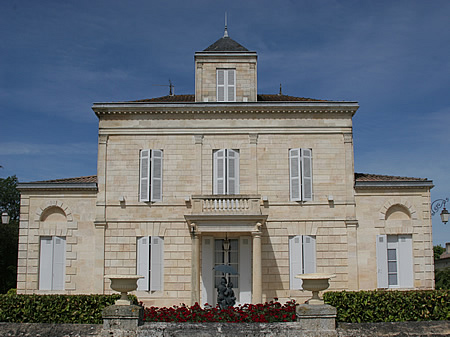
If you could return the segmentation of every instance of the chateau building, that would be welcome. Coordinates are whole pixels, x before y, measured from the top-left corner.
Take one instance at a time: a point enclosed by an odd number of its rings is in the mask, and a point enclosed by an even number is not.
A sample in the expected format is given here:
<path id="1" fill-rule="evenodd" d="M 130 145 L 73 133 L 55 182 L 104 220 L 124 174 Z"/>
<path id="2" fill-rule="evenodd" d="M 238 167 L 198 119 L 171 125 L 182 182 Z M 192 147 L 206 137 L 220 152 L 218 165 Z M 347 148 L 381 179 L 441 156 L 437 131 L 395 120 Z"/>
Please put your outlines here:
<path id="1" fill-rule="evenodd" d="M 257 53 L 249 50 L 230 38 L 226 35 L 203 51 L 195 53 L 195 95 L 174 95 L 128 102 L 95 103 L 92 108 L 99 120 L 97 176 L 93 176 L 19 184 L 21 203 L 17 293 L 48 293 L 85 294 L 110 293 L 109 280 L 103 276 L 113 274 L 144 276 L 138 283 L 137 297 L 148 305 L 164 306 L 185 303 L 217 304 L 217 288 L 223 273 L 213 269 L 219 265 L 229 265 L 237 272 L 226 275 L 233 284 L 238 303 L 257 303 L 279 298 L 281 302 L 294 298 L 301 302 L 311 296 L 302 290 L 302 283 L 297 274 L 319 272 L 335 274 L 330 290 L 405 289 L 432 289 L 434 285 L 430 200 L 432 180 L 354 173 L 352 119 L 359 106 L 357 102 L 320 100 L 276 94 L 266 95 L 257 93 Z"/>

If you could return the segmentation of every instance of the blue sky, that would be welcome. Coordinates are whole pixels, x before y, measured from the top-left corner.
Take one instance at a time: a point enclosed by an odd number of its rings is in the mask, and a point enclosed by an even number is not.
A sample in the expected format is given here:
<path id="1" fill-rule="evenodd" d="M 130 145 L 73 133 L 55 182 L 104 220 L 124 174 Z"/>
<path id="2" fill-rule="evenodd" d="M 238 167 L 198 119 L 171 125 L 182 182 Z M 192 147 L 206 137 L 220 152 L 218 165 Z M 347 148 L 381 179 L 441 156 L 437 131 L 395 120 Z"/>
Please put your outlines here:
<path id="1" fill-rule="evenodd" d="M 160 85 L 172 80 L 177 94 L 194 93 L 194 52 L 203 50 L 222 36 L 226 10 L 230 37 L 250 49 L 258 52 L 258 93 L 277 93 L 281 82 L 284 94 L 322 99 L 359 101 L 360 107 L 354 119 L 355 170 L 359 172 L 427 178 L 433 180 L 432 199 L 450 197 L 450 0 L 365 1 L 361 0 L 230 1 L 72 0 L 1 0 L 0 5 L 0 166 L 0 178 L 16 174 L 21 182 L 71 177 L 96 174 L 97 136 L 98 121 L 91 109 L 93 102 L 127 101 L 166 95 L 169 89 Z M 450 224 L 444 225 L 436 215 L 433 219 L 434 244 L 443 244 L 450 239 Z"/>

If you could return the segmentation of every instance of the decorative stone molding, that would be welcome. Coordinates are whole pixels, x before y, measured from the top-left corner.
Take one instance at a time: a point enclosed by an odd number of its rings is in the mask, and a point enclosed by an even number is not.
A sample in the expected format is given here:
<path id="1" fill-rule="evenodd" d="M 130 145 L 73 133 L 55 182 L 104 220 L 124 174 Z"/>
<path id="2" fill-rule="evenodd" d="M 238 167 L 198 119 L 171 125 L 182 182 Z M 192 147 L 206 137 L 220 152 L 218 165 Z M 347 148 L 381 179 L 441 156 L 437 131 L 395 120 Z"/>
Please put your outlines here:
<path id="1" fill-rule="evenodd" d="M 43 229 L 39 229 L 38 232 L 38 236 L 55 236 L 66 237 L 71 235 L 71 231 L 69 231 L 66 229 L 49 228 L 45 228 Z"/>
<path id="2" fill-rule="evenodd" d="M 38 211 L 36 213 L 35 221 L 40 222 L 47 211 L 54 207 L 59 209 L 62 210 L 66 217 L 66 221 L 69 222 L 73 222 L 73 218 L 71 209 L 66 205 L 62 202 L 55 200 L 54 201 L 50 201 L 46 203 L 43 207 L 40 207 Z"/>
<path id="3" fill-rule="evenodd" d="M 380 231 L 380 234 L 392 235 L 407 234 L 413 234 L 413 227 L 408 227 L 402 226 L 404 227 L 394 227 L 384 228 L 384 229 Z"/>
<path id="4" fill-rule="evenodd" d="M 204 136 L 203 134 L 198 134 L 194 135 L 194 143 L 197 144 L 203 144 L 203 140 Z"/>
<path id="5" fill-rule="evenodd" d="M 382 207 L 379 212 L 379 220 L 386 220 L 386 215 L 388 211 L 392 206 L 396 206 L 397 205 L 402 207 L 409 213 L 411 220 L 416 220 L 418 219 L 417 215 L 417 211 L 413 205 L 407 199 L 393 198 L 387 201 Z"/>
<path id="6" fill-rule="evenodd" d="M 359 220 L 353 219 L 346 219 L 345 222 L 347 228 L 357 228 L 359 226 L 358 221 Z"/>
<path id="7" fill-rule="evenodd" d="M 189 230 L 192 236 L 193 237 L 198 236 L 198 232 L 197 231 L 198 229 L 196 224 L 192 222 L 192 223 L 189 224 Z"/>
<path id="8" fill-rule="evenodd" d="M 106 229 L 107 227 L 107 222 L 104 220 L 96 220 L 95 219 L 94 224 L 96 228 L 100 228 L 102 227 Z"/>
<path id="9" fill-rule="evenodd" d="M 344 138 L 344 143 L 351 143 L 353 142 L 353 138 L 351 133 L 345 133 L 343 134 Z"/>
<path id="10" fill-rule="evenodd" d="M 108 137 L 110 136 L 102 134 L 100 135 L 99 136 L 99 141 L 98 139 L 99 144 L 106 144 L 108 140 Z"/>
<path id="11" fill-rule="evenodd" d="M 262 233 L 261 228 L 262 230 L 262 223 L 259 222 L 258 221 L 254 227 L 254 231 L 252 231 L 252 235 L 261 235 Z"/>
<path id="12" fill-rule="evenodd" d="M 135 234 L 137 237 L 148 236 L 157 236 L 166 237 L 169 235 L 166 233 L 168 228 L 175 223 L 170 222 L 166 223 L 163 223 L 159 221 L 151 221 L 149 222 L 144 222 L 139 224 L 135 229 Z M 180 225 L 181 224 L 179 229 L 184 228 L 185 223 L 180 221 Z M 177 224 L 178 226 L 178 221 Z"/>
<path id="13" fill-rule="evenodd" d="M 258 138 L 258 134 L 254 133 L 250 133 L 249 136 L 249 143 L 252 144 L 257 144 Z"/>

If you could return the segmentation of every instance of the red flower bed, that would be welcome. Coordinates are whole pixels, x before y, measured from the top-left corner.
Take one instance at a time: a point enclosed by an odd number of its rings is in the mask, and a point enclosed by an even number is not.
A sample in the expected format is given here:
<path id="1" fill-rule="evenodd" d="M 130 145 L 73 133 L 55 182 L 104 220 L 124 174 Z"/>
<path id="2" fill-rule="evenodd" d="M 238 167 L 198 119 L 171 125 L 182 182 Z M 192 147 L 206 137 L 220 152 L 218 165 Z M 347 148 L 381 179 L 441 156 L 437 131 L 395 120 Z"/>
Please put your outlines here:
<path id="1" fill-rule="evenodd" d="M 266 322 L 289 322 L 296 321 L 296 304 L 294 300 L 290 301 L 282 306 L 275 297 L 274 301 L 267 302 L 263 304 L 249 304 L 241 305 L 222 310 L 218 307 L 211 307 L 207 303 L 203 309 L 198 303 L 189 307 L 184 305 L 180 306 L 175 306 L 168 308 L 160 308 L 156 307 L 144 308 L 144 321 L 149 322 L 227 322 L 231 323 Z"/>

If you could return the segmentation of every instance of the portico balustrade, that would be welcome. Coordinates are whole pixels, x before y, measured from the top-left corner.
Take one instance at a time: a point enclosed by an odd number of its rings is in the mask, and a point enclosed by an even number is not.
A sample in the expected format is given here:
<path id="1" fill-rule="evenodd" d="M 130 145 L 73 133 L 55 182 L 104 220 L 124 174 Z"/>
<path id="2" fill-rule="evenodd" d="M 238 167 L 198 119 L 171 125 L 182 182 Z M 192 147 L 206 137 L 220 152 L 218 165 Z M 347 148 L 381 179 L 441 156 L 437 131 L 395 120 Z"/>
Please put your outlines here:
<path id="1" fill-rule="evenodd" d="M 220 214 L 224 215 L 241 214 L 261 214 L 260 207 L 261 197 L 258 195 L 194 195 L 192 198 L 192 214 Z"/>

